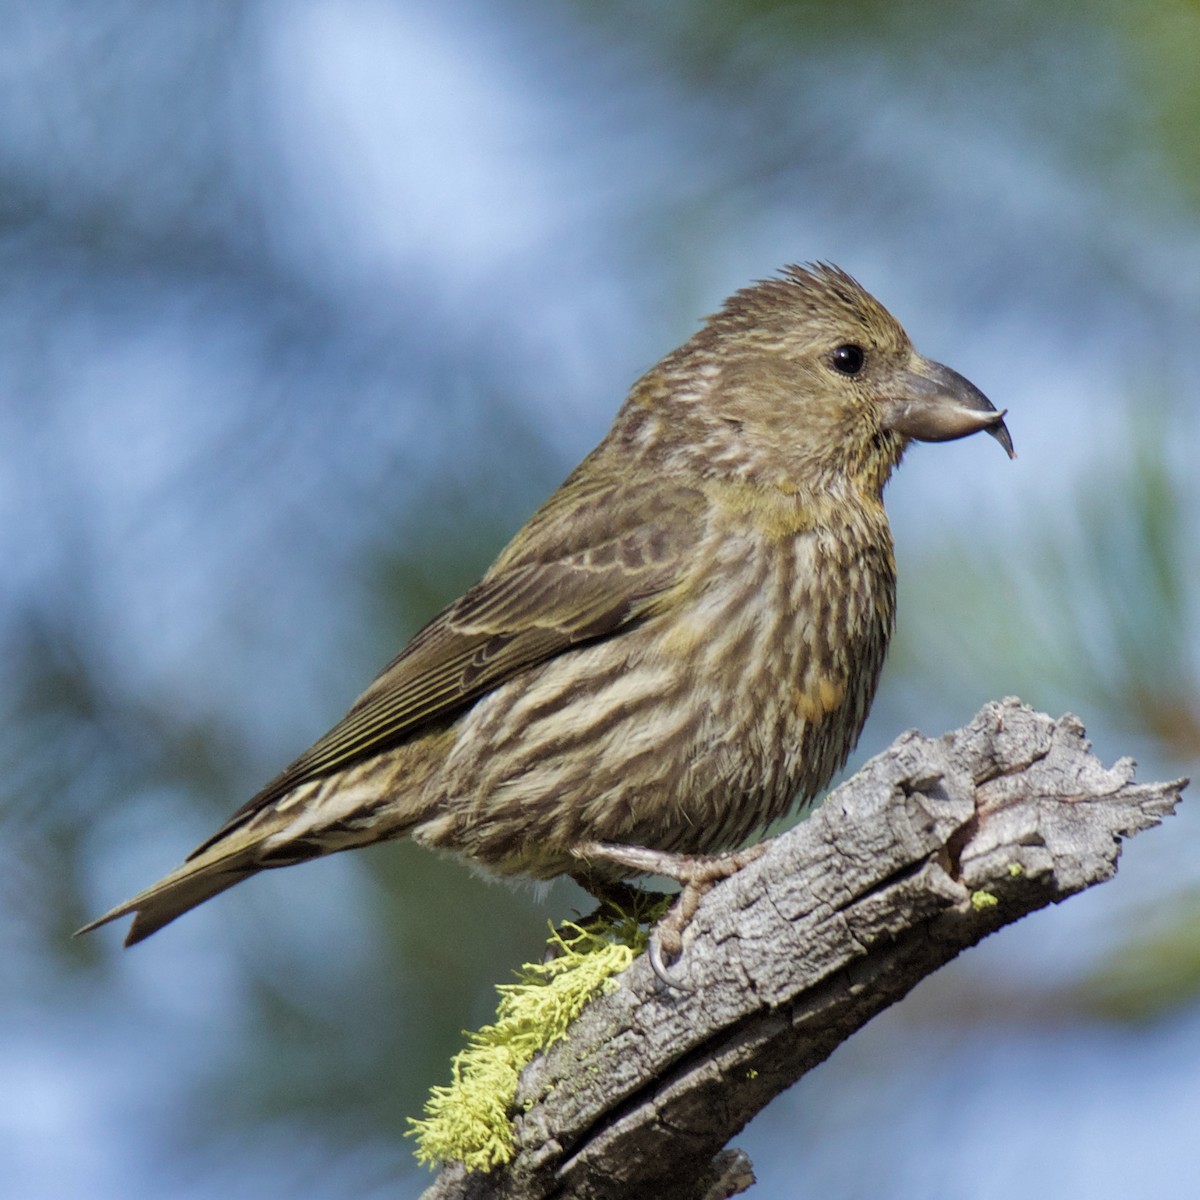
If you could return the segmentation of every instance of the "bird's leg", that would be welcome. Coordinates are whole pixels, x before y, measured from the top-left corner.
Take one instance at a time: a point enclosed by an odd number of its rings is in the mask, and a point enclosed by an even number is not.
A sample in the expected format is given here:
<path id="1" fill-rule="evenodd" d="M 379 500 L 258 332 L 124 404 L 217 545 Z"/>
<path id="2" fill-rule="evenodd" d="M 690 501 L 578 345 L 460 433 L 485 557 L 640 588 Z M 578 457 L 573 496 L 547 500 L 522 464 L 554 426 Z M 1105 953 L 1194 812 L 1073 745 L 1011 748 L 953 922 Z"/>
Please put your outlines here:
<path id="1" fill-rule="evenodd" d="M 590 842 L 575 847 L 573 853 L 582 859 L 597 858 L 612 862 L 643 874 L 655 874 L 676 880 L 682 886 L 678 898 L 668 913 L 660 920 L 652 934 L 649 955 L 655 974 L 670 986 L 681 987 L 681 982 L 669 972 L 666 960 L 677 960 L 682 950 L 682 935 L 693 917 L 703 896 L 720 880 L 727 878 L 765 853 L 767 842 L 719 855 L 685 855 L 626 845 Z M 598 894 L 589 881 L 582 885 Z"/>

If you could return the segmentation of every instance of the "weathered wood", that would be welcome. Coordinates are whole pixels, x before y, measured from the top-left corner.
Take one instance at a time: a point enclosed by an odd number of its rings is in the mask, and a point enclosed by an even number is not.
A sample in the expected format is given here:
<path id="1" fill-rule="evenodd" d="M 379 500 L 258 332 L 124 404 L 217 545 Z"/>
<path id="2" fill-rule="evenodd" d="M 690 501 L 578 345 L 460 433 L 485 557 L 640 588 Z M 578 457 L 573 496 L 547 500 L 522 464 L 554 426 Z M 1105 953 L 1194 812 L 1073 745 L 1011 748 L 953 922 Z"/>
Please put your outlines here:
<path id="1" fill-rule="evenodd" d="M 508 1167 L 485 1176 L 445 1167 L 424 1200 L 517 1198 L 709 1200 L 735 1194 L 754 1180 L 744 1154 L 721 1149 L 755 1114 L 878 1012 L 902 997 L 922 978 L 997 928 L 1114 875 L 1121 839 L 1153 825 L 1173 809 L 1186 782 L 1135 784 L 1129 758 L 1106 769 L 1092 754 L 1076 717 L 1053 719 L 1010 700 L 987 705 L 967 727 L 935 740 L 910 731 L 836 790 L 810 819 L 775 840 L 765 855 L 707 895 L 686 935 L 683 958 L 675 968 L 691 990 L 668 990 L 641 958 L 622 975 L 620 989 L 593 1002 L 563 1041 L 529 1065 L 522 1077 L 516 1119 L 517 1154 Z"/>

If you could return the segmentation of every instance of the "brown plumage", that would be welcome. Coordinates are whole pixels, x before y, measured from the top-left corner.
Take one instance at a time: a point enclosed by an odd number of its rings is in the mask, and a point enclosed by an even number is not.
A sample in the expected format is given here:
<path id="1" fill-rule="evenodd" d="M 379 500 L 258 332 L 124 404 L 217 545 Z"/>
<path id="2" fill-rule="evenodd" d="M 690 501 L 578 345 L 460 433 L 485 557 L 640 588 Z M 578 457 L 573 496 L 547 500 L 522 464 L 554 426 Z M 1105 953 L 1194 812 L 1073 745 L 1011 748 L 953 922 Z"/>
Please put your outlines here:
<path id="1" fill-rule="evenodd" d="M 699 878 L 695 862 L 676 857 L 726 851 L 825 786 L 853 748 L 868 713 L 894 620 L 895 564 L 881 490 L 911 439 L 948 440 L 986 429 L 1013 453 L 1001 414 L 963 377 L 916 354 L 900 325 L 850 277 L 834 267 L 796 268 L 737 293 L 694 337 L 638 380 L 605 438 L 531 518 L 481 580 L 423 628 L 334 728 L 246 804 L 178 870 L 85 928 L 135 913 L 127 945 L 142 939 L 186 910 L 261 869 L 403 835 L 503 874 L 545 879 L 567 872 L 599 891 L 645 867 L 632 847 L 661 852 L 649 865 L 687 881 Z"/>

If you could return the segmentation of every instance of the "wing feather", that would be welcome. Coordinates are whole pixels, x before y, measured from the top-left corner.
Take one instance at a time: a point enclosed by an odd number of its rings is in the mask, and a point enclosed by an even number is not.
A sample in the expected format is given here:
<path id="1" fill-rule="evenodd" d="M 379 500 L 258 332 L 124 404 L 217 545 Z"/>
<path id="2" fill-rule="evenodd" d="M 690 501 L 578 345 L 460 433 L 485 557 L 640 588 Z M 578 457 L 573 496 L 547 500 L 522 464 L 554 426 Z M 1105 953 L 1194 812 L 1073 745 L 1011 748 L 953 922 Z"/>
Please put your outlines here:
<path id="1" fill-rule="evenodd" d="M 222 829 L 193 853 L 198 855 L 252 815 L 304 782 L 336 772 L 458 712 L 515 675 L 580 644 L 607 637 L 663 606 L 685 576 L 688 553 L 700 536 L 707 499 L 698 489 L 664 487 L 661 480 L 640 488 L 591 487 L 563 502 L 564 488 L 549 500 L 479 582 L 427 624 L 352 706 L 347 716 L 234 814 Z"/>

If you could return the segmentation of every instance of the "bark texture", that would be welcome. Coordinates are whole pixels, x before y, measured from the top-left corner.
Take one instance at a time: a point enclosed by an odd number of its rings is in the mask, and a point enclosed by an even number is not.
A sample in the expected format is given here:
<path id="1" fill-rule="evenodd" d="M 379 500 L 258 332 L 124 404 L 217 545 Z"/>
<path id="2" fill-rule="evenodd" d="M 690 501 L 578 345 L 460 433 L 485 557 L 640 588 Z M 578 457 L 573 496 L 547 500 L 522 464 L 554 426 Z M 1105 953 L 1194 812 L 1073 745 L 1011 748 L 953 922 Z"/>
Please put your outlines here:
<path id="1" fill-rule="evenodd" d="M 483 1176 L 448 1165 L 425 1194 L 425 1200 L 523 1198 L 711 1200 L 736 1194 L 754 1181 L 750 1163 L 740 1151 L 722 1149 L 753 1116 L 876 1014 L 941 965 L 1001 926 L 1113 876 L 1122 839 L 1157 823 L 1175 807 L 1185 783 L 1134 784 L 1134 763 L 1126 758 L 1107 769 L 1091 754 L 1081 723 L 1071 715 L 1054 720 L 1011 699 L 988 705 L 964 728 L 936 739 L 909 731 L 830 795 L 813 817 L 773 841 L 767 854 L 707 895 L 685 937 L 684 955 L 675 968 L 690 990 L 668 990 L 641 958 L 624 973 L 618 990 L 591 1003 L 565 1040 L 531 1063 L 523 1074 L 516 1109 L 517 1154 L 507 1167 Z"/>

